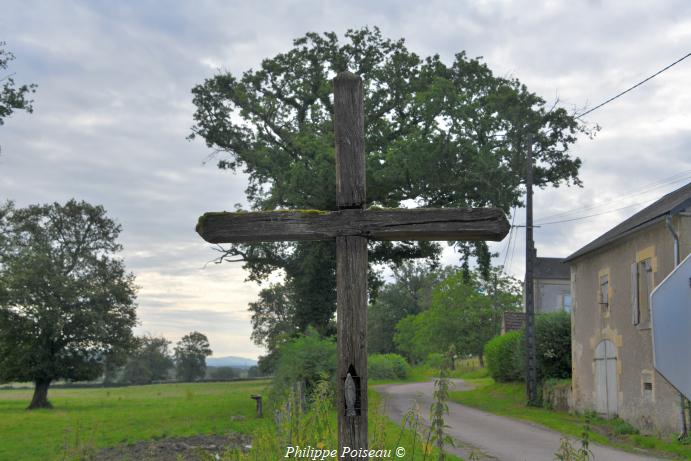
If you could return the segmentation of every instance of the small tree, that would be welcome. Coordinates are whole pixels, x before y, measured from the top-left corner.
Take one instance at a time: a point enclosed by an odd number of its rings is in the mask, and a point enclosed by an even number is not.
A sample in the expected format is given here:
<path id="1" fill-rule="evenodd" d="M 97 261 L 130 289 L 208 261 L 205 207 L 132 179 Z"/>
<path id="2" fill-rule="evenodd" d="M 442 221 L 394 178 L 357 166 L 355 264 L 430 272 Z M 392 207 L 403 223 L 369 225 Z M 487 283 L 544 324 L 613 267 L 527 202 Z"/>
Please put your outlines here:
<path id="1" fill-rule="evenodd" d="M 400 267 L 394 268 L 395 281 L 382 287 L 375 300 L 368 308 L 368 353 L 387 353 L 398 352 L 394 339 L 395 330 L 391 327 L 407 316 L 418 314 L 431 306 L 433 287 L 453 272 L 450 267 L 440 269 L 433 264 L 408 261 L 403 263 Z"/>
<path id="2" fill-rule="evenodd" d="M 187 381 L 193 381 L 204 377 L 206 372 L 206 357 L 212 354 L 208 340 L 204 334 L 194 331 L 182 338 L 177 344 L 175 348 L 175 357 L 176 371 L 178 380 Z"/>
<path id="3" fill-rule="evenodd" d="M 108 217 L 103 207 L 71 200 L 65 204 L 33 205 L 18 210 L 11 202 L 0 207 L 0 381 L 34 381 L 35 391 L 29 409 L 50 407 L 47 396 L 50 383 L 56 379 L 91 380 L 102 375 L 106 358 L 115 351 L 131 348 L 136 315 L 134 276 L 125 272 L 124 263 L 114 255 L 123 248 L 116 242 L 121 227 Z"/>
<path id="4" fill-rule="evenodd" d="M 279 349 L 276 369 L 272 383 L 272 395 L 277 402 L 286 395 L 290 386 L 297 382 L 303 382 L 308 393 L 312 391 L 318 381 L 322 380 L 326 376 L 335 376 L 337 364 L 336 351 L 336 344 L 333 338 L 321 338 L 315 328 L 308 328 L 306 333 L 283 344 Z"/>
<path id="5" fill-rule="evenodd" d="M 413 361 L 420 361 L 432 353 L 446 351 L 452 344 L 460 355 L 473 355 L 481 358 L 485 343 L 500 332 L 501 317 L 503 312 L 520 309 L 520 286 L 514 278 L 500 275 L 497 269 L 492 269 L 487 279 L 475 272 L 467 274 L 461 270 L 449 276 L 433 288 L 431 307 L 416 315 L 403 318 L 396 326 L 394 340 L 399 350 Z"/>
<path id="6" fill-rule="evenodd" d="M 174 365 L 173 361 L 170 356 L 168 349 L 170 342 L 163 337 L 144 336 L 137 339 L 137 348 L 134 354 L 130 358 L 125 366 L 123 377 L 124 381 L 131 384 L 148 384 L 154 381 L 161 381 L 169 379 L 169 371 Z"/>
<path id="7" fill-rule="evenodd" d="M 36 85 L 34 84 L 16 86 L 12 73 L 7 74 L 8 63 L 15 58 L 12 53 L 4 49 L 6 43 L 0 41 L 0 126 L 4 125 L 4 119 L 10 116 L 16 110 L 25 110 L 32 113 L 32 100 L 28 99 L 28 95 L 35 92 Z"/>

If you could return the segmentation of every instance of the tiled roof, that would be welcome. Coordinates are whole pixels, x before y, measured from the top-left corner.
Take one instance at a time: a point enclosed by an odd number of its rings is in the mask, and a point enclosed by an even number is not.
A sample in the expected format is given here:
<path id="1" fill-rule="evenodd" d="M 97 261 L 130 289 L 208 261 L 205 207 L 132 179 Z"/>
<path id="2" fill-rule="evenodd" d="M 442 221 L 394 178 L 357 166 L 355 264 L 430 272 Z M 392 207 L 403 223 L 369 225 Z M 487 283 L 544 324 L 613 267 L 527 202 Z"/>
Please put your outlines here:
<path id="1" fill-rule="evenodd" d="M 542 257 L 536 257 L 533 272 L 534 278 L 549 279 L 570 279 L 570 268 L 568 264 L 565 264 L 563 258 Z"/>

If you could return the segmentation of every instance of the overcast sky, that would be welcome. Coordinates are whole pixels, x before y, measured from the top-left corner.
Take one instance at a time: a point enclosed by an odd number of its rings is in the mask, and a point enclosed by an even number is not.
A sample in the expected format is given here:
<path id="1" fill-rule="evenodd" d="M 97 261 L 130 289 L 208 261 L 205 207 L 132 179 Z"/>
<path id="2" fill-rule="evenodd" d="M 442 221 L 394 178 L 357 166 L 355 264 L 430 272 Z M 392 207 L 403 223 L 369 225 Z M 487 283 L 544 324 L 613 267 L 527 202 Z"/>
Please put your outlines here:
<path id="1" fill-rule="evenodd" d="M 393 1 L 287 1 L 241 2 L 65 1 L 43 2 L 0 0 L 0 38 L 17 57 L 10 65 L 18 83 L 38 83 L 33 114 L 17 113 L 0 128 L 0 201 L 10 197 L 20 206 L 76 198 L 104 205 L 109 215 L 121 223 L 126 266 L 136 274 L 139 290 L 139 333 L 161 334 L 174 341 L 194 329 L 208 335 L 215 356 L 234 355 L 255 358 L 264 351 L 251 343 L 247 304 L 256 298 L 257 285 L 244 282 L 245 274 L 237 264 L 205 265 L 215 254 L 193 231 L 197 217 L 204 211 L 231 209 L 244 199 L 245 177 L 218 170 L 202 141 L 186 141 L 192 122 L 191 88 L 222 69 L 238 74 L 291 47 L 292 39 L 311 31 L 344 33 L 347 28 L 377 25 L 388 38 L 405 38 L 409 49 L 423 56 L 438 52 L 447 63 L 462 49 L 471 57 L 481 56 L 497 75 L 516 77 L 548 101 L 558 98 L 564 108 L 592 107 L 691 52 L 691 1 Z M 535 233 L 539 256 L 566 256 L 662 195 L 690 181 L 691 170 L 691 57 L 630 93 L 585 117 L 603 128 L 594 140 L 582 139 L 573 150 L 584 162 L 581 172 L 584 188 L 554 189 L 536 192 L 536 223 L 600 214 L 591 218 L 540 227 Z M 523 277 L 524 232 L 518 232 L 506 257 L 508 239 L 494 246 L 513 275 Z M 445 261 L 455 263 L 458 257 L 447 251 Z M 514 222 L 523 224 L 523 209 Z M 575 213 L 549 217 L 572 209 Z"/>

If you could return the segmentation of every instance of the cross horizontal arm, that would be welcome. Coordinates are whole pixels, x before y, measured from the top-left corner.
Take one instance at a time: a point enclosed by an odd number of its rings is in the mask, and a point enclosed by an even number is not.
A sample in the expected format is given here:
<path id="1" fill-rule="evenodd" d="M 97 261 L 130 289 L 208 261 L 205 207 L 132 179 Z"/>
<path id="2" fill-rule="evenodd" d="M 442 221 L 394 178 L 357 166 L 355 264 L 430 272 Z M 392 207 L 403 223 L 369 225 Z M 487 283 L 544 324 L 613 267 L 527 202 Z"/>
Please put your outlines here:
<path id="1" fill-rule="evenodd" d="M 498 241 L 504 238 L 510 227 L 502 210 L 497 208 L 448 208 L 440 209 L 419 208 L 413 209 L 349 210 L 326 212 L 308 210 L 304 211 L 236 212 L 217 212 L 207 213 L 200 217 L 195 230 L 209 243 L 227 243 L 310 240 L 327 240 L 342 236 L 358 236 L 376 240 L 418 240 L 431 241 L 454 240 L 487 240 Z"/>

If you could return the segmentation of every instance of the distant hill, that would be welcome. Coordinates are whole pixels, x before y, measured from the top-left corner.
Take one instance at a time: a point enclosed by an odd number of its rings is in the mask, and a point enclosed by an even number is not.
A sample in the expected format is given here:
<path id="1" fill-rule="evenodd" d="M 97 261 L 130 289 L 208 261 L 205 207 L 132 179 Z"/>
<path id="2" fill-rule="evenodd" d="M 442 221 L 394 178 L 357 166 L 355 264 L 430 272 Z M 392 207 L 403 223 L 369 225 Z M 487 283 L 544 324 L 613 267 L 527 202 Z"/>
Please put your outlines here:
<path id="1" fill-rule="evenodd" d="M 258 365 L 256 360 L 241 357 L 229 356 L 224 357 L 211 357 L 206 359 L 207 366 L 212 367 L 229 367 L 246 369 Z"/>

